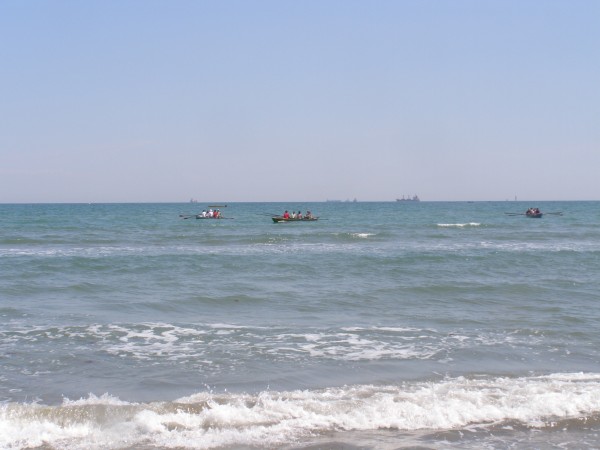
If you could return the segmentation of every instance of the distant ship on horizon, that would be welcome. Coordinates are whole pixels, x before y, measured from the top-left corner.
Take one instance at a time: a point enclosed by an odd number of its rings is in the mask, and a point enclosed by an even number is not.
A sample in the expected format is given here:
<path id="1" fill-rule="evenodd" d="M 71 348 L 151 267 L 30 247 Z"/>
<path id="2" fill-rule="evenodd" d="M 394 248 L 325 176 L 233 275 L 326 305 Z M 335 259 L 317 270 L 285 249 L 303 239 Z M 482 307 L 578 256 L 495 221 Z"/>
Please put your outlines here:
<path id="1" fill-rule="evenodd" d="M 412 196 L 414 197 L 407 197 L 403 196 L 402 198 L 397 198 L 396 201 L 399 202 L 419 202 L 420 200 L 420 198 L 416 195 Z"/>

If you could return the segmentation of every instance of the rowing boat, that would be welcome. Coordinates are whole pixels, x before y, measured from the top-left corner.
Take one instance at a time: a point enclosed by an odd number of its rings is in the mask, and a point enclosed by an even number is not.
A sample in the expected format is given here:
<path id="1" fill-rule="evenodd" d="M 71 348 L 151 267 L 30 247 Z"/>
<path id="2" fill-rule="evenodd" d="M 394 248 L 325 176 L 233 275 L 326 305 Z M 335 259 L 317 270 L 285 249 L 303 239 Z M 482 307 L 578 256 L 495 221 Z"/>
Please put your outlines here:
<path id="1" fill-rule="evenodd" d="M 561 212 L 549 212 L 543 213 L 538 209 L 540 208 L 530 208 L 524 213 L 504 213 L 511 216 L 525 216 L 529 218 L 542 218 L 544 214 L 545 215 L 556 215 L 561 216 L 564 214 Z"/>
<path id="2" fill-rule="evenodd" d="M 214 220 L 214 219 L 218 220 L 225 219 L 234 219 L 230 217 L 216 216 L 218 217 L 201 216 L 203 215 L 199 214 L 194 217 L 197 219 L 210 219 Z"/>
<path id="3" fill-rule="evenodd" d="M 318 220 L 318 217 L 303 218 L 297 219 L 299 218 L 286 218 L 282 216 L 273 216 L 272 219 L 274 223 L 298 222 L 307 222 L 314 221 Z"/>
<path id="4" fill-rule="evenodd" d="M 528 211 L 524 214 L 528 217 L 531 218 L 542 218 L 543 214 L 544 213 L 538 212 L 534 212 Z"/>
<path id="5" fill-rule="evenodd" d="M 541 218 L 543 215 L 539 208 L 530 208 L 526 211 L 525 215 L 530 218 Z"/>

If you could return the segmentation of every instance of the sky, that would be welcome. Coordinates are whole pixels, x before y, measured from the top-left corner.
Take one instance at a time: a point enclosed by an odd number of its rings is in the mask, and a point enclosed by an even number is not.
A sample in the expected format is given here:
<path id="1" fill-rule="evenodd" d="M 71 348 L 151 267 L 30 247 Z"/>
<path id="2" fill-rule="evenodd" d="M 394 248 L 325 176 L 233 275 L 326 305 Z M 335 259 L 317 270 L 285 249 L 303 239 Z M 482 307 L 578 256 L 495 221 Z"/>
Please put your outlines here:
<path id="1" fill-rule="evenodd" d="M 417 194 L 424 201 L 532 200 L 600 200 L 600 0 L 304 0 L 161 0 L 0 0 L 0 203 L 107 202 L 186 202 L 190 200 L 235 202 L 344 200 L 385 201 Z"/>

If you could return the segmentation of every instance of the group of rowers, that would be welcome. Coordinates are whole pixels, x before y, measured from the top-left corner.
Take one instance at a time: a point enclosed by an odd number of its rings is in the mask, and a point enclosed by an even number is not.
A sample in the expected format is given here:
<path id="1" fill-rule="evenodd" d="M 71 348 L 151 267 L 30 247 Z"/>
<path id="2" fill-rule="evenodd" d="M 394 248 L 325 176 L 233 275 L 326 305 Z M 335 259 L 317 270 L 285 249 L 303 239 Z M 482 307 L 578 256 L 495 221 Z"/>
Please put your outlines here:
<path id="1" fill-rule="evenodd" d="M 527 212 L 526 210 L 526 215 L 537 215 L 541 214 L 541 212 L 539 208 L 528 208 Z"/>
<path id="2" fill-rule="evenodd" d="M 222 218 L 221 211 L 218 209 L 212 210 L 214 209 L 209 209 L 208 211 L 204 210 L 200 213 L 197 215 L 203 218 Z"/>
<path id="3" fill-rule="evenodd" d="M 292 213 L 289 213 L 286 209 L 282 216 L 285 219 L 298 219 L 296 220 L 306 219 L 308 220 L 313 218 L 311 211 L 307 210 L 306 214 L 303 216 L 301 211 L 296 212 L 292 211 Z"/>

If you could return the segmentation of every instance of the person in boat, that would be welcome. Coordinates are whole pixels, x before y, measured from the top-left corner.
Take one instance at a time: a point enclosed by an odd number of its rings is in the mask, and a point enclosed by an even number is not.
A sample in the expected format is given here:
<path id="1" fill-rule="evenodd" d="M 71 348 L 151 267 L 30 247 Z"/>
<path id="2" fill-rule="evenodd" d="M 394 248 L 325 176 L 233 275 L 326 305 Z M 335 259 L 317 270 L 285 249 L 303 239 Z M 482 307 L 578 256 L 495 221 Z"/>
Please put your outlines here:
<path id="1" fill-rule="evenodd" d="M 290 218 L 292 219 L 296 219 L 296 215 L 295 211 L 292 211 Z"/>
<path id="2" fill-rule="evenodd" d="M 313 217 L 311 211 L 307 210 L 305 217 L 307 219 L 312 219 Z"/>
<path id="3" fill-rule="evenodd" d="M 297 216 L 296 214 L 296 218 L 299 220 L 302 220 L 303 218 L 301 211 L 298 211 Z"/>
<path id="4" fill-rule="evenodd" d="M 214 212 L 211 207 L 208 211 L 207 215 L 209 218 L 213 218 L 214 216 Z"/>
<path id="5" fill-rule="evenodd" d="M 199 215 L 204 218 L 207 217 L 207 212 L 206 210 L 202 210 L 201 214 Z"/>
<path id="6" fill-rule="evenodd" d="M 289 219 L 290 217 L 290 215 L 288 211 L 286 209 L 282 217 L 285 219 Z"/>

